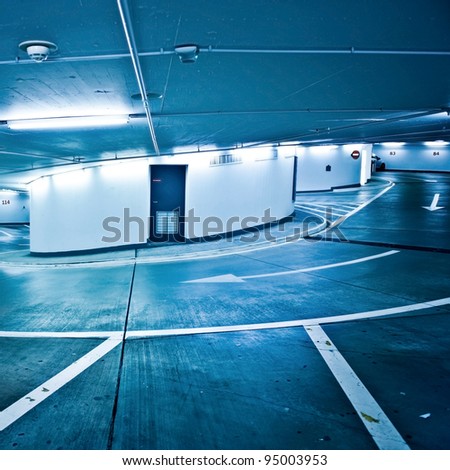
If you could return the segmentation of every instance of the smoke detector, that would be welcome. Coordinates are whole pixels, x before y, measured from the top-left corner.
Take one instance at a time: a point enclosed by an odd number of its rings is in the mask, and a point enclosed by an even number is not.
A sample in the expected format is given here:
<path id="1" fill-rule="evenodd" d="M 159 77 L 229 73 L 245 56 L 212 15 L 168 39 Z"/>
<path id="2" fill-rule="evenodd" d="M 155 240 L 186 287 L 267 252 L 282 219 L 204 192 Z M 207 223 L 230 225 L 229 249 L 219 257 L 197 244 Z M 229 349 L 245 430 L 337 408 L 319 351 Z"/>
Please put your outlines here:
<path id="1" fill-rule="evenodd" d="M 25 41 L 19 44 L 19 48 L 24 51 L 28 54 L 29 58 L 38 63 L 40 63 L 46 60 L 50 54 L 57 51 L 57 46 L 53 43 L 47 41 L 35 40 L 28 40 L 30 41 Z"/>
<path id="2" fill-rule="evenodd" d="M 188 44 L 186 45 L 180 45 L 175 47 L 175 52 L 178 56 L 181 62 L 184 63 L 194 63 L 197 59 L 199 52 L 199 47 L 196 45 L 192 44 Z"/>

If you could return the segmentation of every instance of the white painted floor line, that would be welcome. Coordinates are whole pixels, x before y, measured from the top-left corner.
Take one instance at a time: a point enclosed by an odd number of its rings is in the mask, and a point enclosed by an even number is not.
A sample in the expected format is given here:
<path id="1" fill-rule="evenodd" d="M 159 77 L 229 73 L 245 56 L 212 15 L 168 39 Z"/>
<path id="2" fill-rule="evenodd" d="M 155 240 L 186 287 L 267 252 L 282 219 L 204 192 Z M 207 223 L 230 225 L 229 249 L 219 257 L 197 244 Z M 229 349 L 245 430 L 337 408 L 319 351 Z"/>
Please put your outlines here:
<path id="1" fill-rule="evenodd" d="M 312 205 L 305 205 L 297 203 L 293 206 L 297 209 L 305 209 L 309 211 L 315 210 L 318 212 L 324 213 L 326 212 L 326 208 L 324 207 L 323 209 L 319 207 Z"/>
<path id="2" fill-rule="evenodd" d="M 301 202 L 296 202 L 295 204 L 296 208 L 298 206 L 316 208 L 321 208 L 325 209 L 330 206 L 328 205 L 330 204 L 322 204 L 313 202 L 311 203 L 305 202 L 299 201 Z"/>
<path id="3" fill-rule="evenodd" d="M 108 339 L 53 377 L 39 386 L 29 393 L 2 411 L 0 413 L 0 432 L 6 428 L 42 402 L 92 365 L 121 343 L 122 336 L 117 335 Z"/>
<path id="4" fill-rule="evenodd" d="M 135 338 L 176 336 L 233 332 L 278 329 L 298 327 L 303 327 L 320 324 L 330 324 L 367 319 L 390 316 L 416 311 L 423 310 L 450 304 L 450 297 L 432 301 L 397 307 L 357 313 L 325 317 L 275 322 L 221 326 L 173 329 L 147 330 L 143 330 L 127 331 L 126 338 Z"/>
<path id="5" fill-rule="evenodd" d="M 199 261 L 242 254 L 283 247 L 288 244 L 304 242 L 305 231 L 303 230 L 298 234 L 295 228 L 293 232 L 269 241 L 256 242 L 248 245 L 231 248 L 223 248 L 215 250 L 208 250 L 185 254 L 162 256 L 142 256 L 135 258 L 99 261 L 90 261 L 75 263 L 67 263 L 39 264 L 4 262 L 0 261 L 0 269 L 7 268 L 30 269 L 28 270 L 45 269 L 62 269 L 85 268 L 115 267 L 135 264 L 156 264 L 195 261 Z M 317 216 L 322 219 L 322 222 L 312 229 L 309 229 L 307 235 L 311 236 L 321 232 L 325 229 L 327 225 L 323 217 Z"/>
<path id="6" fill-rule="evenodd" d="M 390 185 L 385 188 L 374 196 L 356 208 L 345 215 L 341 217 L 335 221 L 329 226 L 327 230 L 331 229 L 331 228 L 342 223 L 347 219 L 363 209 L 380 197 L 390 190 L 395 186 L 395 183 L 390 183 Z"/>
<path id="7" fill-rule="evenodd" d="M 22 332 L 0 331 L 0 337 L 12 337 L 41 338 L 45 337 L 58 338 L 95 338 L 108 337 L 101 344 L 63 370 L 5 409 L 0 412 L 0 431 L 2 431 L 80 374 L 112 350 L 122 342 L 123 336 L 123 331 L 111 332 Z M 163 337 L 262 330 L 298 327 L 315 328 L 316 333 L 319 324 L 327 324 L 386 316 L 426 309 L 450 304 L 450 297 L 427 302 L 379 310 L 334 316 L 299 320 L 253 324 L 220 326 L 213 327 L 131 331 L 126 334 L 126 339 Z M 390 443 L 395 449 L 400 448 L 399 442 L 390 435 L 385 436 L 384 441 L 375 437 L 377 433 L 373 432 L 368 428 L 378 445 L 386 446 Z M 360 409 L 365 414 L 360 416 L 371 423 L 372 417 L 381 422 L 380 414 L 376 412 L 369 406 Z"/>
<path id="8" fill-rule="evenodd" d="M 11 234 L 3 230 L 0 230 L 0 234 L 1 233 L 5 235 L 10 238 L 14 238 L 15 237 Z"/>
<path id="9" fill-rule="evenodd" d="M 304 319 L 261 323 L 203 327 L 145 330 L 129 330 L 126 335 L 127 338 L 163 337 L 233 332 L 259 330 L 277 329 L 329 324 L 391 316 L 406 313 L 428 309 L 441 306 L 450 305 L 450 297 L 424 302 L 389 308 L 356 313 L 317 317 Z M 113 332 L 109 331 L 87 332 L 47 332 L 43 331 L 33 332 L 7 331 L 0 331 L 0 337 L 20 338 L 118 338 L 124 333 L 120 331 Z"/>
<path id="10" fill-rule="evenodd" d="M 330 212 L 329 210 L 330 215 L 345 215 L 351 211 L 352 210 L 356 209 L 358 207 L 354 207 L 350 209 L 343 209 L 339 207 L 334 206 L 330 206 Z"/>
<path id="11" fill-rule="evenodd" d="M 335 203 L 338 207 L 345 208 L 349 210 L 353 210 L 357 208 L 361 204 L 352 203 L 354 204 L 339 203 Z"/>
<path id="12" fill-rule="evenodd" d="M 399 182 L 410 181 L 421 182 L 436 183 L 439 181 L 435 180 L 426 179 L 418 178 L 411 177 L 409 176 L 401 175 L 401 179 Z"/>
<path id="13" fill-rule="evenodd" d="M 399 253 L 399 250 L 391 250 L 379 254 L 347 261 L 325 265 L 306 268 L 303 268 L 296 270 L 285 271 L 272 273 L 268 273 L 256 275 L 240 276 L 241 279 L 255 279 L 276 276 L 280 276 L 299 273 L 304 273 L 328 269 L 362 263 L 373 260 L 378 259 L 389 256 Z"/>
<path id="14" fill-rule="evenodd" d="M 75 331 L 71 332 L 63 331 L 59 332 L 39 331 L 0 331 L 0 337 L 8 338 L 57 338 L 90 339 L 105 339 L 114 338 L 123 333 L 119 331 Z"/>
<path id="15" fill-rule="evenodd" d="M 13 253 L 22 252 L 26 252 L 29 250 L 25 249 L 18 249 L 14 250 L 4 251 L 0 252 L 0 256 L 3 255 Z"/>
<path id="16" fill-rule="evenodd" d="M 329 211 L 346 213 L 358 207 L 358 204 L 354 204 L 351 206 L 330 201 L 328 204 L 324 205 L 314 204 L 296 203 L 295 206 L 297 208 L 304 208 L 308 210 L 310 209 L 320 211 L 324 213 L 330 212 Z"/>
<path id="17" fill-rule="evenodd" d="M 135 259 L 137 264 L 153 264 L 192 261 L 203 261 L 201 260 L 237 255 L 270 249 L 283 247 L 288 244 L 295 243 L 305 242 L 303 237 L 307 235 L 311 236 L 321 232 L 325 229 L 327 225 L 324 219 L 321 216 L 322 222 L 314 228 L 309 230 L 307 234 L 302 229 L 301 233 L 297 233 L 294 228 L 294 233 L 290 233 L 285 236 L 282 236 L 270 241 L 255 242 L 244 247 L 238 247 L 234 249 L 222 249 L 193 253 L 186 255 L 177 255 L 157 258 L 147 257 L 140 257 Z"/>
<path id="18" fill-rule="evenodd" d="M 0 269 L 20 269 L 33 271 L 34 270 L 70 269 L 103 268 L 120 267 L 133 265 L 136 261 L 136 258 L 122 258 L 114 260 L 84 261 L 70 263 L 56 262 L 47 264 L 41 263 L 28 263 L 0 262 Z M 19 251 L 28 251 L 26 250 L 16 250 Z"/>
<path id="19" fill-rule="evenodd" d="M 351 403 L 360 418 L 374 440 L 379 449 L 384 450 L 409 450 L 409 447 L 397 430 L 367 389 L 319 325 L 304 328 Z"/>
<path id="20" fill-rule="evenodd" d="M 336 263 L 299 269 L 268 273 L 253 275 L 237 276 L 229 273 L 221 275 L 187 281 L 182 281 L 182 283 L 219 283 L 242 282 L 251 279 L 257 279 L 270 277 L 291 275 L 295 274 L 312 272 L 322 270 L 362 263 L 389 256 L 399 253 L 399 250 L 391 250 L 379 254 L 347 261 Z"/>
<path id="21" fill-rule="evenodd" d="M 316 215 L 320 214 L 321 215 L 345 215 L 348 211 L 336 209 L 336 208 L 332 206 L 328 206 L 327 209 L 321 210 L 323 209 L 319 209 L 312 207 L 307 206 L 295 205 L 296 209 L 302 210 L 309 213 Z"/>

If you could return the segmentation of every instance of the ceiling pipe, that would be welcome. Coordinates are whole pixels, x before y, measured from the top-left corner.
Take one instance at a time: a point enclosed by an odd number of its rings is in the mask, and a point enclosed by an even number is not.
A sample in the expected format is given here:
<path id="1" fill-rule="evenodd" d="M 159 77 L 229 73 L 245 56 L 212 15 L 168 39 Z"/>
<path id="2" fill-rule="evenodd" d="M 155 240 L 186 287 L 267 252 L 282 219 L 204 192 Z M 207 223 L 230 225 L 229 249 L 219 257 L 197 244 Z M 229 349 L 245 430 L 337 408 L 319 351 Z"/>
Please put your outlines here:
<path id="1" fill-rule="evenodd" d="M 223 48 L 216 48 L 210 47 L 199 47 L 198 52 L 248 54 L 264 54 L 319 55 L 345 55 L 349 54 L 360 55 L 388 55 L 411 56 L 450 56 L 450 51 L 422 50 L 375 50 L 350 48 L 338 49 L 259 49 L 241 48 L 237 49 Z M 89 55 L 82 56 L 58 57 L 52 58 L 49 63 L 111 60 L 120 60 L 131 56 L 127 53 L 113 54 Z M 136 57 L 146 57 L 176 54 L 175 50 L 166 50 L 162 48 L 156 51 L 149 51 L 136 53 Z M 0 61 L 0 65 L 18 65 L 35 64 L 34 60 L 17 58 L 13 60 Z"/>
<path id="2" fill-rule="evenodd" d="M 156 154 L 160 155 L 159 147 L 156 138 L 149 102 L 147 98 L 147 93 L 141 68 L 134 35 L 130 13 L 127 0 L 117 0 L 118 7 L 131 57 L 139 88 L 149 129 L 152 142 Z"/>
<path id="3" fill-rule="evenodd" d="M 318 55 L 322 54 L 331 55 L 347 54 L 370 55 L 413 55 L 436 56 L 450 56 L 450 51 L 417 50 L 382 50 L 358 49 L 353 47 L 338 49 L 262 49 L 240 48 L 214 48 L 210 46 L 205 48 L 199 48 L 199 52 L 227 53 L 250 54 L 298 54 L 300 55 L 305 54 Z"/>

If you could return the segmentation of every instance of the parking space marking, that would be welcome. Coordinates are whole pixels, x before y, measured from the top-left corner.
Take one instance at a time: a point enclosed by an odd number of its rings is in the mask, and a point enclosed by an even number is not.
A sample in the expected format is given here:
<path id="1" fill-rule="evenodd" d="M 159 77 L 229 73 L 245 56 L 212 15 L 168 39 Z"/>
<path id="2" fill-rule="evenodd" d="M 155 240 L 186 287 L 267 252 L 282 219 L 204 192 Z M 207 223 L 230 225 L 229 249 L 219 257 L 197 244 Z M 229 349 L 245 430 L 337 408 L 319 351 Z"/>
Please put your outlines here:
<path id="1" fill-rule="evenodd" d="M 410 448 L 381 408 L 356 374 L 351 368 L 342 355 L 333 344 L 330 339 L 319 325 L 316 325 L 304 328 L 339 384 L 350 401 L 355 410 L 380 450 L 409 450 Z"/>
<path id="2" fill-rule="evenodd" d="M 63 370 L 5 409 L 0 412 L 0 431 L 2 431 L 42 402 L 100 359 L 108 353 L 122 342 L 122 334 L 118 335 L 116 335 L 104 341 L 98 346 Z"/>
<path id="3" fill-rule="evenodd" d="M 123 331 L 75 332 L 50 332 L 40 331 L 36 332 L 0 331 L 0 337 L 13 338 L 40 338 L 44 337 L 59 338 L 107 338 L 101 344 L 60 372 L 8 407 L 0 412 L 0 432 L 12 424 L 87 369 L 124 341 Z M 124 339 L 162 337 L 249 331 L 289 328 L 296 327 L 304 327 L 309 335 L 322 342 L 330 342 L 321 332 L 320 324 L 328 324 L 382 317 L 442 306 L 450 304 L 450 297 L 404 306 L 357 313 L 280 322 L 276 322 L 206 327 L 152 330 L 142 330 L 128 331 Z M 372 427 L 386 421 L 370 401 L 362 401 L 369 404 L 359 410 L 361 418 L 369 423 L 364 422 L 379 446 L 386 449 L 388 445 L 396 446 L 390 448 L 399 448 L 400 442 L 391 429 L 387 434 L 386 430 L 381 431 L 382 437 L 378 433 L 379 429 L 383 429 L 388 425 Z M 345 384 L 351 396 L 359 396 L 354 389 L 355 385 L 349 380 L 360 382 L 355 375 L 349 374 L 345 375 L 345 368 L 337 350 L 333 347 L 333 351 L 322 350 L 326 356 L 332 352 L 335 357 L 330 362 L 329 366 L 335 376 L 340 373 L 349 378 L 340 384 Z M 359 403 L 351 398 L 352 403 Z"/>
<path id="4" fill-rule="evenodd" d="M 315 317 L 303 319 L 261 323 L 185 328 L 175 328 L 144 330 L 128 330 L 126 334 L 126 338 L 136 338 L 192 335 L 261 330 L 302 327 L 320 324 L 331 324 L 366 319 L 372 319 L 380 317 L 387 317 L 395 315 L 450 305 L 450 297 L 430 301 L 376 310 L 354 313 L 329 316 Z M 16 331 L 0 331 L 0 337 L 22 338 L 117 338 L 124 333 L 121 331 L 96 331 L 52 332 L 38 331 L 34 332 Z"/>
<path id="5" fill-rule="evenodd" d="M 384 317 L 442 306 L 446 305 L 450 305 L 450 297 L 427 302 L 371 311 L 325 317 L 319 317 L 304 319 L 276 322 L 220 326 L 188 328 L 151 330 L 136 330 L 127 332 L 126 338 L 135 338 L 190 335 L 219 333 L 263 330 L 310 326 L 320 324 L 329 324 L 381 317 Z"/>

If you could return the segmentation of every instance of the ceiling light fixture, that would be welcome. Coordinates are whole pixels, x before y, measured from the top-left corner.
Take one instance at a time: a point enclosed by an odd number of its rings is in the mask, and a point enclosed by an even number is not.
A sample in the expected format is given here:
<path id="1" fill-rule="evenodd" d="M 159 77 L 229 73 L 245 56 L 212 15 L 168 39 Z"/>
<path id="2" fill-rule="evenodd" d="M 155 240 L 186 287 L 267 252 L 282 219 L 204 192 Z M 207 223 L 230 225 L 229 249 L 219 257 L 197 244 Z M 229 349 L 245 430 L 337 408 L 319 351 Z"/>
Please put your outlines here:
<path id="1" fill-rule="evenodd" d="M 450 145 L 448 144 L 450 143 L 443 140 L 436 140 L 434 141 L 430 141 L 424 142 L 425 145 L 431 147 L 438 147 Z"/>
<path id="2" fill-rule="evenodd" d="M 19 44 L 19 48 L 24 51 L 28 54 L 29 58 L 38 63 L 40 63 L 46 60 L 50 54 L 56 52 L 58 48 L 54 43 L 46 41 L 38 40 L 28 40 L 30 41 L 25 41 Z"/>
<path id="3" fill-rule="evenodd" d="M 180 45 L 175 47 L 175 52 L 178 56 L 181 62 L 184 63 L 192 63 L 196 62 L 199 52 L 199 48 L 197 45 L 191 44 L 187 44 L 185 45 Z"/>
<path id="4" fill-rule="evenodd" d="M 77 116 L 75 117 L 43 118 L 44 119 L 30 119 L 14 120 L 8 121 L 8 127 L 12 130 L 33 130 L 52 129 L 75 128 L 98 127 L 123 125 L 128 123 L 128 116 Z"/>
<path id="5" fill-rule="evenodd" d="M 398 147 L 406 145 L 406 143 L 404 142 L 382 142 L 380 145 L 388 147 Z"/>

